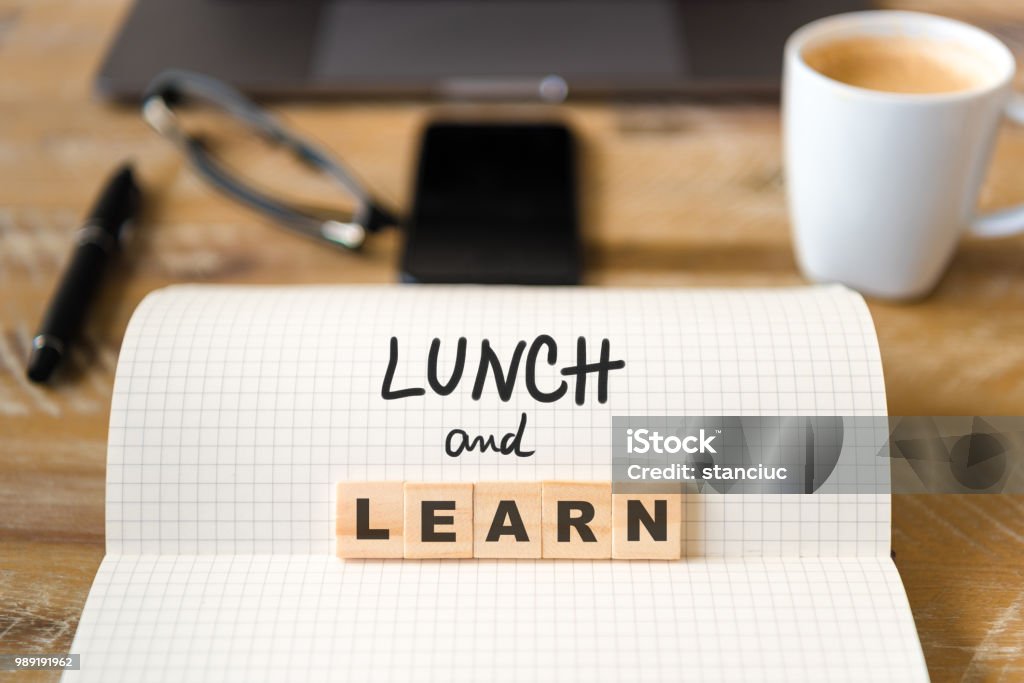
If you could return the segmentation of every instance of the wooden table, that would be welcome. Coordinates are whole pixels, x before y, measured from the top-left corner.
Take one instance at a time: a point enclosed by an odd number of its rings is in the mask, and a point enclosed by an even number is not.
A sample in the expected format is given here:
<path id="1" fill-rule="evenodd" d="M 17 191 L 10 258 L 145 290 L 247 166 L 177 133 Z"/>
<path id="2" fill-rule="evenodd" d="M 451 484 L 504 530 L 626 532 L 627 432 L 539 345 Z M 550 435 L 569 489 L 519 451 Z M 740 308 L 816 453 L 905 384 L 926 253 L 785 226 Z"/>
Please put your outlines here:
<path id="1" fill-rule="evenodd" d="M 134 109 L 113 108 L 91 100 L 90 80 L 127 4 L 122 0 L 0 0 L 0 503 L 0 652 L 66 652 L 103 550 L 103 485 L 108 404 L 120 340 L 131 310 L 148 291 L 181 281 L 268 283 L 394 282 L 398 242 L 393 235 L 375 242 L 363 255 L 344 254 L 295 238 L 221 199 L 197 181 L 167 144 L 146 128 Z M 583 212 L 589 285 L 780 285 L 801 283 L 794 265 L 782 193 L 778 109 L 767 102 L 649 103 L 515 108 L 525 115 L 558 115 L 572 123 L 582 142 Z M 894 546 L 934 680 L 1024 679 L 1024 500 L 1008 496 L 897 496 L 894 502 Z M 916 306 L 871 302 L 880 340 L 891 414 L 1022 414 L 1024 404 L 1024 239 L 965 243 L 936 294 Z M 45 389 L 26 383 L 23 363 L 43 305 L 67 255 L 73 231 L 104 175 L 126 156 L 136 159 L 147 185 L 149 204 L 130 258 L 110 286 L 73 365 L 73 380 Z M 407 207 L 417 133 L 428 119 L 443 112 L 494 114 L 490 106 L 358 102 L 350 104 L 295 104 L 279 108 L 289 121 L 343 155 L 392 204 Z M 995 31 L 1024 55 L 1024 2 L 919 0 L 890 5 L 945 11 Z M 1005 127 L 983 198 L 986 208 L 1024 201 L 1024 128 Z"/>

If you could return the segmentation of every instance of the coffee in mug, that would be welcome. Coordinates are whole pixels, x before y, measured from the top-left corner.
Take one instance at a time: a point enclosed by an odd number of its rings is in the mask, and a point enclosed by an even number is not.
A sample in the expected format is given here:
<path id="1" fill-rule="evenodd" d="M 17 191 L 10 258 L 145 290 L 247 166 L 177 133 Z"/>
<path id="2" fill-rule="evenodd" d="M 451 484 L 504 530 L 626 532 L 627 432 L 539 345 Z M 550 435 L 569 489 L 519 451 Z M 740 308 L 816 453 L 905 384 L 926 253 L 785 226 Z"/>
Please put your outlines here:
<path id="1" fill-rule="evenodd" d="M 938 41 L 928 37 L 890 36 L 863 36 L 839 39 L 817 45 L 804 51 L 803 57 L 808 66 L 831 79 L 857 87 L 895 93 L 947 93 L 968 90 L 984 84 L 992 70 L 992 65 L 983 57 L 969 48 L 951 41 Z"/>
<path id="2" fill-rule="evenodd" d="M 991 34 L 959 21 L 923 13 L 882 10 L 838 15 L 813 22 L 794 33 L 786 44 L 783 95 L 783 122 L 786 188 L 797 260 L 803 274 L 812 281 L 840 282 L 872 296 L 903 299 L 921 297 L 933 289 L 949 264 L 961 236 L 969 230 L 984 236 L 999 236 L 1024 231 L 1024 207 L 978 217 L 977 202 L 1004 111 L 1018 112 L 1024 121 L 1024 99 L 1015 108 L 1011 86 L 1017 63 L 1008 48 Z"/>

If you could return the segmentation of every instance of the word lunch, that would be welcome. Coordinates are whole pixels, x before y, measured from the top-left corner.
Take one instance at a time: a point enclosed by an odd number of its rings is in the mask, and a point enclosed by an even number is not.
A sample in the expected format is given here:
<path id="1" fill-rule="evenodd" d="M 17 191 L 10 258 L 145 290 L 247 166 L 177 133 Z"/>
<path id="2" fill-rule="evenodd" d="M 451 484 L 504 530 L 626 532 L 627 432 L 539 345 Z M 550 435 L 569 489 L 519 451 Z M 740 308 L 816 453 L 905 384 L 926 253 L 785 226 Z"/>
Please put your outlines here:
<path id="1" fill-rule="evenodd" d="M 503 481 L 470 483 L 444 482 L 363 481 L 337 484 L 337 556 L 344 559 L 365 558 L 446 559 L 468 558 L 571 559 L 679 559 L 681 555 L 682 521 L 682 494 L 612 493 L 612 482 L 560 481 L 528 482 Z"/>
<path id="2" fill-rule="evenodd" d="M 610 372 L 625 369 L 625 360 L 612 358 L 610 339 L 602 338 L 597 356 L 586 337 L 577 337 L 575 359 L 556 369 L 559 356 L 558 342 L 550 335 L 540 334 L 530 342 L 519 340 L 508 358 L 503 361 L 488 338 L 482 339 L 467 368 L 468 341 L 466 337 L 458 337 L 452 361 L 450 343 L 442 354 L 442 339 L 433 338 L 426 355 L 426 381 L 408 379 L 409 384 L 397 386 L 395 378 L 400 362 L 398 337 L 390 337 L 388 362 L 382 381 L 380 395 L 385 402 L 426 396 L 428 392 L 439 397 L 449 396 L 461 388 L 474 401 L 479 401 L 489 392 L 505 403 L 512 401 L 519 385 L 537 403 L 548 404 L 565 399 L 583 407 L 588 397 L 588 377 L 592 375 L 598 404 L 608 402 Z M 516 429 L 502 434 L 471 434 L 468 429 L 456 427 L 448 431 L 443 443 L 445 455 L 452 458 L 473 452 L 484 453 L 493 452 L 520 457 L 531 457 L 536 451 L 523 444 L 527 425 L 527 413 L 522 411 Z M 450 371 L 441 372 L 442 356 L 452 363 Z"/>
<path id="3" fill-rule="evenodd" d="M 481 340 L 478 365 L 474 375 L 471 397 L 476 401 L 481 400 L 488 377 L 492 377 L 495 390 L 501 401 L 506 402 L 511 400 L 522 360 L 525 354 L 524 382 L 529 395 L 535 400 L 542 403 L 556 402 L 566 396 L 569 388 L 568 381 L 562 380 L 549 391 L 538 386 L 538 362 L 554 366 L 558 358 L 558 344 L 550 335 L 538 335 L 528 347 L 526 340 L 519 341 L 507 363 L 503 364 L 488 339 Z M 574 379 L 573 399 L 577 405 L 585 404 L 588 374 L 596 375 L 598 402 L 603 404 L 607 401 L 609 372 L 625 368 L 625 360 L 611 360 L 610 341 L 602 338 L 599 357 L 595 362 L 588 362 L 588 346 L 586 337 L 578 337 L 575 362 L 562 368 L 560 374 Z M 457 340 L 454 366 L 449 377 L 442 381 L 438 367 L 441 350 L 441 338 L 432 339 L 427 358 L 427 383 L 433 392 L 440 396 L 447 396 L 454 392 L 462 380 L 466 364 L 468 342 L 464 336 Z M 426 395 L 426 388 L 419 386 L 396 389 L 393 384 L 399 360 L 399 342 L 397 337 L 391 337 L 389 348 L 389 360 L 382 384 L 381 397 L 386 401 Z"/>

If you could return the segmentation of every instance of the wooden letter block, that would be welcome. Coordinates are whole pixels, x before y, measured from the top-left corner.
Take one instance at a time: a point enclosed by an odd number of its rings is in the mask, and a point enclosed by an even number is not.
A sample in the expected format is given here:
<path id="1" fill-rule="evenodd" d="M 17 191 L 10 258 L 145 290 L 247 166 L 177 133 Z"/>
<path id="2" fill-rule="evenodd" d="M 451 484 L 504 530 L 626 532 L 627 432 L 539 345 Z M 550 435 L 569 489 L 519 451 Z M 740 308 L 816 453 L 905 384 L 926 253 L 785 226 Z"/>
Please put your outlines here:
<path id="1" fill-rule="evenodd" d="M 378 482 L 342 482 L 337 485 L 337 512 L 336 529 L 338 558 L 402 558 L 404 554 L 403 523 L 404 490 L 402 481 L 382 481 Z"/>
<path id="2" fill-rule="evenodd" d="M 655 559 L 676 560 L 681 558 L 682 494 L 665 494 L 645 493 L 641 494 L 613 494 L 612 499 L 613 533 L 612 556 L 616 559 Z"/>
<path id="3" fill-rule="evenodd" d="M 606 559 L 611 557 L 612 534 L 611 515 L 611 482 L 548 481 L 543 483 L 542 504 L 543 523 L 542 552 L 544 558 L 563 559 Z"/>
<path id="4" fill-rule="evenodd" d="M 405 542 L 404 557 L 413 559 L 473 558 L 473 483 L 441 483 L 405 482 Z"/>
<path id="5" fill-rule="evenodd" d="M 474 556 L 478 558 L 540 558 L 542 546 L 542 486 L 540 482 L 481 482 L 474 485 Z"/>

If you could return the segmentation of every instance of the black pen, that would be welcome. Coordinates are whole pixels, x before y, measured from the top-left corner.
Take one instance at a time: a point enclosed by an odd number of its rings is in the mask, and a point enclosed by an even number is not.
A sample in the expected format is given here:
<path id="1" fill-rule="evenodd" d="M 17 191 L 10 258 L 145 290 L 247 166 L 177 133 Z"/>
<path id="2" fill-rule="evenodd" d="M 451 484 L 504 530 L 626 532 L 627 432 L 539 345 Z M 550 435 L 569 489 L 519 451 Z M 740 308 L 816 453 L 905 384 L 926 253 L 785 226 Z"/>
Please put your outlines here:
<path id="1" fill-rule="evenodd" d="M 45 382 L 67 354 L 85 318 L 89 306 L 98 290 L 108 264 L 119 250 L 125 225 L 134 219 L 139 210 L 141 202 L 139 186 L 135 182 L 131 166 L 126 164 L 111 177 L 79 232 L 77 242 L 69 264 L 51 300 L 38 332 L 33 341 L 27 372 L 29 379 L 38 382 Z"/>

